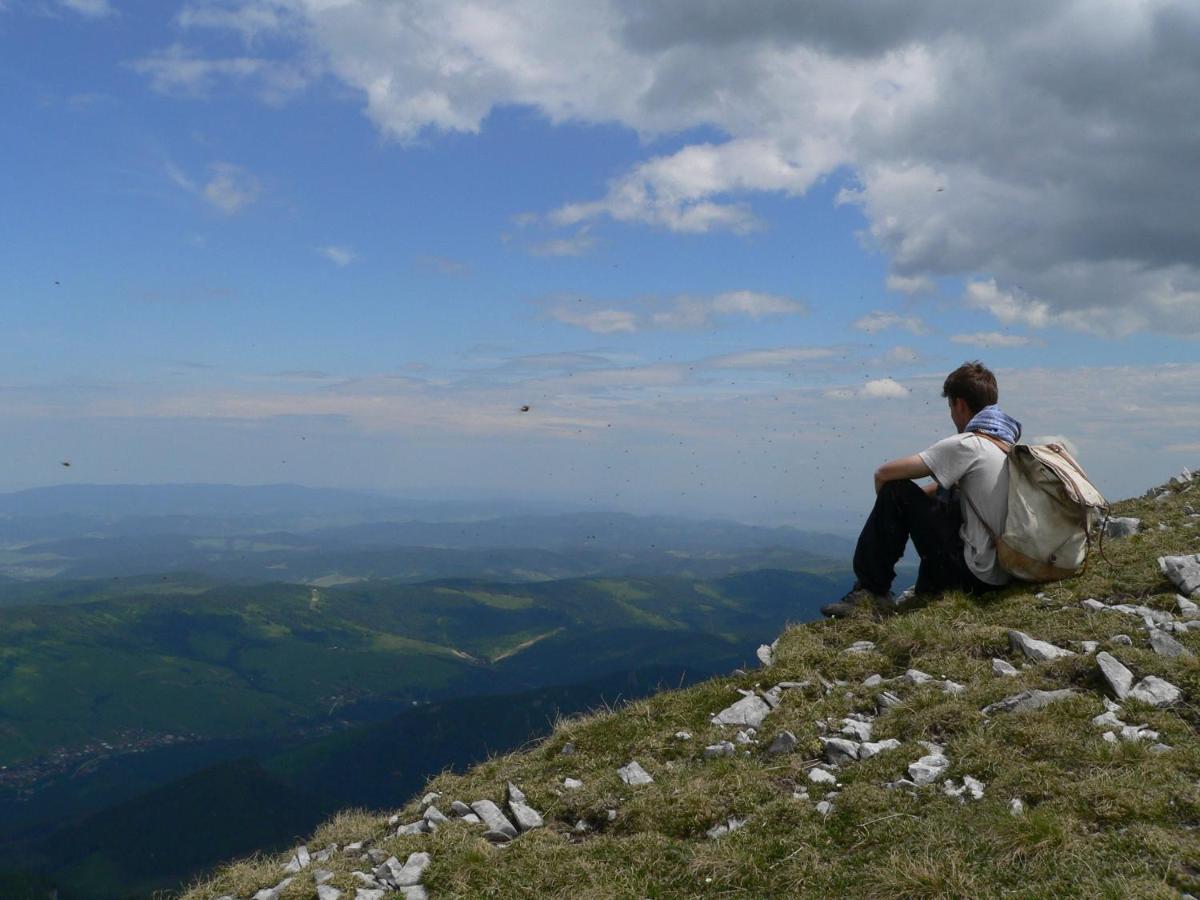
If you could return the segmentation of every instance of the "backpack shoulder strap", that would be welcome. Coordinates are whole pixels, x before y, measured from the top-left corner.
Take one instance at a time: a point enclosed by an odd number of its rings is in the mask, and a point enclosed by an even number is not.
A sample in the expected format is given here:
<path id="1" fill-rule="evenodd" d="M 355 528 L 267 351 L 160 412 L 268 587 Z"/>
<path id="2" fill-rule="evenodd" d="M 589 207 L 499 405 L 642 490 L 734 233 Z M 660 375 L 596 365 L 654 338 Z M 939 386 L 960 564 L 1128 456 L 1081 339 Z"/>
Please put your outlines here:
<path id="1" fill-rule="evenodd" d="M 973 502 L 965 489 L 960 491 L 961 495 L 967 502 L 984 528 L 992 539 L 994 544 L 998 539 L 998 536 L 978 510 L 977 506 Z M 1009 456 L 1013 445 L 993 436 L 980 432 L 971 432 L 981 437 L 987 439 L 1000 449 L 1007 456 Z"/>

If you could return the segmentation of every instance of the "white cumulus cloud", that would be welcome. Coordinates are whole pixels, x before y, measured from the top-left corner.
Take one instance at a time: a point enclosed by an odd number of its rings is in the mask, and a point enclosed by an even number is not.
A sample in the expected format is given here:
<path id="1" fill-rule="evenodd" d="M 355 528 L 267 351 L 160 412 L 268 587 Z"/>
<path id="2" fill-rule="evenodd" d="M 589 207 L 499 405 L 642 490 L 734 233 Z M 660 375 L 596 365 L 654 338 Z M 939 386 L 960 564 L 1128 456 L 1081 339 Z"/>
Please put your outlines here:
<path id="1" fill-rule="evenodd" d="M 346 267 L 358 259 L 358 254 L 349 247 L 340 245 L 323 245 L 315 248 L 318 253 L 339 267 Z"/>
<path id="2" fill-rule="evenodd" d="M 202 189 L 203 198 L 219 211 L 227 215 L 234 215 L 257 200 L 261 190 L 258 179 L 242 167 L 226 162 L 218 162 L 211 166 L 211 176 Z"/>

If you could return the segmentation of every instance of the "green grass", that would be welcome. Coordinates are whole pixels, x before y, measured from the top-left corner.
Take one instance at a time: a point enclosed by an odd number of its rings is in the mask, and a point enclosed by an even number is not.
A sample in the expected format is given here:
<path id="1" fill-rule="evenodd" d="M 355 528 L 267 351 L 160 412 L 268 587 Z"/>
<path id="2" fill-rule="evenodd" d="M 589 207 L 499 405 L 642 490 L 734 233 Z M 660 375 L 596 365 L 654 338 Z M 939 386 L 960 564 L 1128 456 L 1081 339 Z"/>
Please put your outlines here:
<path id="1" fill-rule="evenodd" d="M 308 845 L 365 840 L 403 860 L 408 852 L 427 849 L 434 858 L 424 880 L 433 897 L 689 898 L 694 897 L 1178 897 L 1181 891 L 1200 892 L 1200 658 L 1167 659 L 1150 652 L 1141 622 L 1113 612 L 1091 614 L 1078 605 L 1083 598 L 1120 596 L 1161 609 L 1173 609 L 1175 592 L 1157 571 L 1156 556 L 1200 549 L 1200 535 L 1181 507 L 1200 490 L 1161 503 L 1144 498 L 1118 503 L 1115 513 L 1143 518 L 1142 534 L 1105 545 L 1111 566 L 1096 556 L 1085 575 L 1040 589 L 1018 584 L 980 602 L 952 592 L 903 615 L 879 618 L 865 611 L 847 620 L 791 627 L 780 638 L 775 666 L 656 695 L 621 709 L 561 721 L 551 736 L 533 748 L 490 760 L 461 775 L 444 773 L 427 786 L 449 800 L 502 799 L 508 779 L 520 784 L 548 824 L 501 849 L 492 848 L 473 827 L 454 823 L 429 836 L 390 837 L 385 813 L 356 811 L 324 825 Z M 1006 632 L 1013 627 L 1068 648 L 1072 641 L 1097 640 L 1140 676 L 1158 674 L 1184 689 L 1184 701 L 1162 711 L 1125 702 L 1121 718 L 1156 729 L 1172 750 L 1155 755 L 1146 744 L 1106 743 L 1089 720 L 1105 710 L 1097 665 L 1086 653 L 1045 664 L 1024 664 L 1011 653 Z M 828 818 L 814 811 L 823 791 L 809 786 L 812 801 L 792 799 L 821 753 L 816 722 L 874 710 L 876 690 L 861 685 L 867 675 L 900 676 L 908 667 L 963 683 L 965 694 L 948 695 L 934 685 L 893 687 L 905 704 L 876 718 L 874 739 L 896 737 L 903 747 L 840 769 L 841 790 Z M 737 698 L 735 688 L 767 687 L 780 680 L 815 680 L 818 675 L 846 686 L 789 691 L 758 733 L 760 743 L 749 754 L 704 761 L 700 750 L 734 731 L 709 725 L 709 716 Z M 884 788 L 922 754 L 921 739 L 943 743 L 952 766 L 943 777 L 971 775 L 987 783 L 983 800 L 962 803 L 931 786 L 912 793 Z M 188 889 L 183 900 L 250 894 L 279 880 L 281 858 L 261 856 L 232 864 Z M 983 716 L 981 707 L 1025 688 L 1073 688 L 1078 696 L 1031 713 Z M 635 758 L 656 778 L 654 784 L 633 789 L 620 782 L 615 769 Z M 353 897 L 358 859 L 336 856 L 333 884 Z M 761 750 L 784 728 L 801 739 L 796 753 L 768 758 Z M 707 840 L 705 830 L 731 815 L 749 818 L 746 827 L 720 840 Z M 283 893 L 283 899 L 316 897 L 311 878 L 302 875 Z M 991 676 L 992 657 L 1008 659 L 1022 670 L 1016 679 Z M 848 656 L 843 649 L 858 639 L 877 643 L 873 652 Z M 565 776 L 583 779 L 584 788 L 570 793 L 560 787 Z M 403 822 L 419 817 L 416 799 L 400 811 Z M 1177 638 L 1200 654 L 1200 632 Z M 1013 797 L 1026 804 L 1023 816 L 1009 813 Z M 593 824 L 585 836 L 572 832 L 579 819 Z M 1133 637 L 1132 648 L 1113 642 L 1120 633 Z M 674 739 L 680 729 L 692 732 L 691 742 Z M 577 747 L 573 756 L 560 753 L 569 740 Z"/>

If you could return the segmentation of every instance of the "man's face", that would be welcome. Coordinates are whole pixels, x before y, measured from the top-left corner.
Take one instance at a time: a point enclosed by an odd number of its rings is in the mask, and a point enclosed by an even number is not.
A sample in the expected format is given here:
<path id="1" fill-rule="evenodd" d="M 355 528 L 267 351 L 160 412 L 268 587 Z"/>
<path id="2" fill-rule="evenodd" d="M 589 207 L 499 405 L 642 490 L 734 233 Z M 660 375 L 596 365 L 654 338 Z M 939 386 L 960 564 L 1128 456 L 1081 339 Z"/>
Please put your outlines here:
<path id="1" fill-rule="evenodd" d="M 963 398 L 949 398 L 948 402 L 951 418 L 955 426 L 958 433 L 962 433 L 973 416 L 967 403 Z"/>

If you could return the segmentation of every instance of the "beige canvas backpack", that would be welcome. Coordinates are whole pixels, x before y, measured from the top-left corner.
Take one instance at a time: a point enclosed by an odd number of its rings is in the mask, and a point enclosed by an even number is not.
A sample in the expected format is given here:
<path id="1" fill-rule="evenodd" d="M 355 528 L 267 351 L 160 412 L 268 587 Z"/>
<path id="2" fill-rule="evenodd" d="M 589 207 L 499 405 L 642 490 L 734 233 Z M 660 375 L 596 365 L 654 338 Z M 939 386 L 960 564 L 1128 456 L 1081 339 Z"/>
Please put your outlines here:
<path id="1" fill-rule="evenodd" d="M 1009 445 L 992 438 L 1008 454 L 1007 467 L 1009 476 L 1008 507 L 1003 534 L 998 535 L 988 529 L 994 541 L 1000 566 L 1015 578 L 1032 582 L 1049 582 L 1071 577 L 1085 567 L 1094 535 L 1101 535 L 1110 506 L 1073 457 L 1059 444 L 1031 445 Z M 976 508 L 976 516 L 988 527 Z"/>

